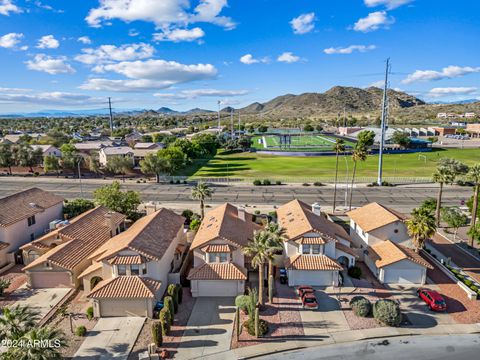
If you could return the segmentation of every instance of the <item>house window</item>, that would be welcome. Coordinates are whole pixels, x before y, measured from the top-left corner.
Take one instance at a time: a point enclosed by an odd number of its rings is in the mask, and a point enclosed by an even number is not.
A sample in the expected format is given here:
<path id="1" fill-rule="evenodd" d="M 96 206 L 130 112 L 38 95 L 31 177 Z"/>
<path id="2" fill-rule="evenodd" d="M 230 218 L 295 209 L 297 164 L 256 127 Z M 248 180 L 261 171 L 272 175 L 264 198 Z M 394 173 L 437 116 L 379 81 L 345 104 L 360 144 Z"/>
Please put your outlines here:
<path id="1" fill-rule="evenodd" d="M 229 256 L 229 254 L 227 253 L 208 253 L 208 262 L 211 263 L 221 263 L 228 262 Z"/>
<path id="2" fill-rule="evenodd" d="M 141 275 L 146 275 L 147 271 L 147 269 L 146 264 L 142 264 L 141 271 Z"/>
<path id="3" fill-rule="evenodd" d="M 118 276 L 119 275 L 126 275 L 126 265 L 117 265 Z"/>
<path id="4" fill-rule="evenodd" d="M 315 244 L 313 245 L 312 246 L 312 254 L 320 254 L 320 244 Z"/>
<path id="5" fill-rule="evenodd" d="M 139 265 L 131 265 L 130 267 L 130 271 L 131 275 L 139 275 L 140 273 L 140 269 Z"/>
<path id="6" fill-rule="evenodd" d="M 28 222 L 28 226 L 31 226 L 35 224 L 36 222 L 35 215 L 34 215 L 30 217 L 28 217 L 27 222 Z"/>
<path id="7" fill-rule="evenodd" d="M 211 263 L 216 262 L 216 253 L 208 253 L 208 262 Z"/>
<path id="8" fill-rule="evenodd" d="M 35 237 L 34 233 L 31 233 L 30 236 L 30 240 L 33 241 Z"/>
<path id="9" fill-rule="evenodd" d="M 307 244 L 303 244 L 302 247 L 302 254 L 310 254 L 311 250 L 311 245 Z"/>
<path id="10" fill-rule="evenodd" d="M 51 265 L 49 261 L 48 261 L 46 262 L 45 263 L 45 267 L 47 268 L 51 268 Z"/>
<path id="11" fill-rule="evenodd" d="M 220 253 L 219 256 L 219 262 L 227 262 L 228 260 L 228 253 Z"/>

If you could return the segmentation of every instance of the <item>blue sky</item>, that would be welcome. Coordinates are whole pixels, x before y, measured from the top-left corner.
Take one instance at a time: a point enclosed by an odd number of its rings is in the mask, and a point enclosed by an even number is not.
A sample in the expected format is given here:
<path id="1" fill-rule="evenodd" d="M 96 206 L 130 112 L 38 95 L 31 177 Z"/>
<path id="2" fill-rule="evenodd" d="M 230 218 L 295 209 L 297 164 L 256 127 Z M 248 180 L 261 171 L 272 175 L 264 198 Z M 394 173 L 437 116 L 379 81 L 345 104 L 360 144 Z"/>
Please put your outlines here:
<path id="1" fill-rule="evenodd" d="M 477 46 L 480 33 L 480 3 L 471 0 L 445 1 L 422 0 L 185 0 L 0 0 L 0 54 L 3 65 L 0 69 L 0 112 L 19 112 L 49 109 L 104 108 L 107 97 L 112 96 L 116 108 L 158 108 L 162 106 L 183 110 L 195 107 L 216 109 L 218 100 L 235 107 L 244 106 L 255 101 L 262 102 L 286 93 L 322 92 L 336 85 L 366 87 L 373 84 L 380 85 L 385 59 L 390 56 L 392 63 L 391 87 L 409 92 L 429 101 L 446 101 L 480 98 L 480 51 Z"/>

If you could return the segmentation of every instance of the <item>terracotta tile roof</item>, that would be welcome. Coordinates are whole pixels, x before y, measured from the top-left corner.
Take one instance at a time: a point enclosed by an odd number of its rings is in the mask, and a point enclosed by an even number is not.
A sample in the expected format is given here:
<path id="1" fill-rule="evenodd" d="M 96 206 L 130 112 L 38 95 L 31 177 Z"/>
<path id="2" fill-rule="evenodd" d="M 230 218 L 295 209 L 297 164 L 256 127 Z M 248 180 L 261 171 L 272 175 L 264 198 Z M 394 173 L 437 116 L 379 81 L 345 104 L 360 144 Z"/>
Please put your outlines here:
<path id="1" fill-rule="evenodd" d="M 114 256 L 120 251 L 129 249 L 138 253 L 150 259 L 160 260 L 163 255 L 184 225 L 185 218 L 167 209 L 163 208 L 136 221 L 128 230 L 112 238 L 90 256 L 92 259 L 98 257 L 98 261 Z"/>
<path id="2" fill-rule="evenodd" d="M 389 208 L 379 204 L 375 202 L 369 204 L 349 212 L 347 214 L 354 222 L 360 226 L 363 231 L 368 232 L 398 221 L 403 221 L 407 219 L 407 216 Z"/>
<path id="3" fill-rule="evenodd" d="M 95 262 L 91 265 L 81 273 L 78 277 L 79 279 L 98 270 L 102 268 L 102 266 L 103 266 L 101 262 Z"/>
<path id="4" fill-rule="evenodd" d="M 10 244 L 0 241 L 0 250 L 2 250 L 10 246 Z"/>
<path id="5" fill-rule="evenodd" d="M 101 281 L 87 296 L 87 298 L 101 299 L 116 298 L 122 298 L 126 299 L 137 298 L 154 298 L 161 286 L 161 282 L 149 278 L 137 276 L 120 276 L 110 279 Z"/>
<path id="6" fill-rule="evenodd" d="M 217 244 L 211 244 L 213 245 L 208 245 L 204 247 L 201 249 L 203 252 L 210 253 L 229 253 L 233 251 L 233 246 L 232 246 L 225 244 L 221 245 Z"/>
<path id="7" fill-rule="evenodd" d="M 310 232 L 316 232 L 323 238 L 325 242 L 336 240 L 338 236 L 350 241 L 350 237 L 346 231 L 339 225 L 327 219 L 323 216 L 319 216 L 313 213 L 309 205 L 299 200 L 295 199 L 286 204 L 280 206 L 277 210 L 278 221 L 281 227 L 285 229 L 287 238 L 291 240 L 294 240 L 303 235 Z"/>
<path id="8" fill-rule="evenodd" d="M 375 263 L 378 268 L 384 267 L 403 260 L 409 260 L 427 268 L 432 269 L 434 268 L 431 265 L 412 249 L 406 247 L 402 245 L 397 244 L 389 240 L 387 240 L 376 244 L 368 248 L 369 252 L 369 256 Z"/>
<path id="9" fill-rule="evenodd" d="M 294 241 L 297 243 L 300 244 L 324 244 L 326 243 L 324 239 L 320 237 L 301 237 Z"/>
<path id="10" fill-rule="evenodd" d="M 240 267 L 233 263 L 206 263 L 198 267 L 191 269 L 188 275 L 187 279 L 190 280 L 247 280 L 247 269 Z"/>
<path id="11" fill-rule="evenodd" d="M 70 224 L 62 228 L 56 230 L 57 235 L 64 240 L 64 243 L 53 248 L 26 266 L 24 270 L 32 268 L 46 261 L 49 261 L 57 266 L 72 270 L 101 246 L 107 242 L 111 237 L 111 226 L 106 216 L 110 216 L 116 228 L 126 219 L 124 215 L 111 211 L 104 207 L 99 206 L 84 213 L 73 219 Z"/>
<path id="12" fill-rule="evenodd" d="M 136 265 L 146 263 L 146 258 L 140 255 L 118 255 L 108 260 L 110 261 L 107 261 L 112 265 Z"/>
<path id="13" fill-rule="evenodd" d="M 336 242 L 335 246 L 336 248 L 337 249 L 353 256 L 356 258 L 358 258 L 358 256 L 353 249 L 348 246 L 345 245 L 339 242 Z"/>
<path id="14" fill-rule="evenodd" d="M 253 222 L 253 215 L 245 211 L 245 221 L 238 217 L 238 208 L 228 203 L 226 203 L 216 208 L 207 213 L 191 245 L 191 249 L 198 248 L 215 239 L 222 239 L 227 240 L 241 247 L 245 246 L 253 236 L 254 232 L 261 230 L 261 226 Z"/>
<path id="15" fill-rule="evenodd" d="M 324 255 L 296 255 L 287 259 L 285 265 L 287 269 L 296 270 L 318 270 L 322 271 L 333 270 L 343 270 L 342 266 L 334 260 Z"/>
<path id="16" fill-rule="evenodd" d="M 33 188 L 5 197 L 0 199 L 0 226 L 5 227 L 27 218 L 43 211 L 64 201 L 62 197 L 56 195 L 50 192 L 45 191 L 38 188 Z"/>

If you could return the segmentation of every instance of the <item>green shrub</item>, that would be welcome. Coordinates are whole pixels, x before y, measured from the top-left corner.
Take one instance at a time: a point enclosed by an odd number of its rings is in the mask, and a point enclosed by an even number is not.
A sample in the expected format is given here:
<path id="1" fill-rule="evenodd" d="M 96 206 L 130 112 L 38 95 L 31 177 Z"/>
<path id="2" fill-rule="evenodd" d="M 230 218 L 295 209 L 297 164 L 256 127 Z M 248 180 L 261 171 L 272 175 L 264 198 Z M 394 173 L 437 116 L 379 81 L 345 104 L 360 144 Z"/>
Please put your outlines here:
<path id="1" fill-rule="evenodd" d="M 8 288 L 9 287 L 11 283 L 10 280 L 6 279 L 0 279 L 0 296 L 3 296 L 4 292 L 4 290 Z"/>
<path id="2" fill-rule="evenodd" d="M 472 287 L 473 282 L 470 280 L 466 280 L 465 279 L 464 284 L 470 287 L 471 285 Z"/>
<path id="3" fill-rule="evenodd" d="M 176 285 L 174 284 L 170 284 L 167 289 L 167 294 L 171 297 L 173 301 L 173 305 L 174 313 L 176 314 L 178 311 L 178 302 Z"/>
<path id="4" fill-rule="evenodd" d="M 94 312 L 93 307 L 88 307 L 86 311 L 86 315 L 88 319 L 88 320 L 92 320 L 94 316 Z"/>
<path id="5" fill-rule="evenodd" d="M 455 268 L 450 268 L 451 272 L 456 275 L 457 274 L 459 274 L 458 270 L 454 269 Z"/>
<path id="6" fill-rule="evenodd" d="M 479 291 L 478 290 L 478 287 L 474 285 L 470 286 L 470 289 L 475 292 Z"/>
<path id="7" fill-rule="evenodd" d="M 455 274 L 456 277 L 461 281 L 465 280 L 464 279 L 464 276 L 460 274 Z"/>
<path id="8" fill-rule="evenodd" d="M 169 309 L 165 307 L 160 311 L 159 316 L 159 321 L 161 325 L 162 333 L 163 336 L 165 336 L 169 333 L 170 329 L 170 320 L 171 316 L 168 310 Z"/>
<path id="9" fill-rule="evenodd" d="M 85 336 L 85 335 L 87 331 L 85 326 L 81 325 L 79 326 L 75 329 L 75 335 L 78 336 L 82 337 Z"/>
<path id="10" fill-rule="evenodd" d="M 256 215 L 260 215 L 261 213 L 261 211 L 259 210 L 255 210 L 254 213 Z"/>
<path id="11" fill-rule="evenodd" d="M 377 322 L 383 325 L 392 326 L 399 326 L 402 320 L 401 312 L 399 306 L 395 301 L 388 299 L 381 299 L 376 302 L 373 306 L 373 315 Z"/>
<path id="12" fill-rule="evenodd" d="M 163 330 L 162 329 L 162 325 L 160 321 L 155 321 L 151 324 L 151 328 L 153 341 L 157 347 L 158 347 L 162 346 L 163 342 L 163 338 L 162 334 Z"/>
<path id="13" fill-rule="evenodd" d="M 235 305 L 241 309 L 244 313 L 246 313 L 248 312 L 248 308 L 249 298 L 247 295 L 240 295 L 236 297 L 235 301 Z"/>
<path id="14" fill-rule="evenodd" d="M 268 213 L 269 216 L 273 218 L 277 218 L 277 213 L 276 211 L 272 211 Z"/>
<path id="15" fill-rule="evenodd" d="M 324 186 L 324 184 L 320 182 L 316 181 L 318 182 L 314 182 L 313 185 L 318 187 L 323 186 Z"/>
<path id="16" fill-rule="evenodd" d="M 178 303 L 181 304 L 183 300 L 183 288 L 181 284 L 177 284 L 176 287 L 177 293 Z"/>
<path id="17" fill-rule="evenodd" d="M 350 305 L 355 315 L 361 317 L 366 317 L 370 314 L 372 309 L 372 305 L 370 301 L 364 297 L 362 296 L 354 296 L 350 301 Z"/>
<path id="18" fill-rule="evenodd" d="M 169 322 L 170 320 L 170 325 L 172 325 L 174 321 L 174 309 L 173 300 L 171 296 L 165 296 L 164 299 L 164 306 L 168 309 L 170 317 Z"/>
<path id="19" fill-rule="evenodd" d="M 353 267 L 348 268 L 348 275 L 353 278 L 358 279 L 360 279 L 362 272 L 360 268 L 356 266 L 351 266 Z"/>
<path id="20" fill-rule="evenodd" d="M 282 185 L 282 182 L 278 180 L 274 183 L 277 185 Z"/>
<path id="21" fill-rule="evenodd" d="M 266 186 L 271 185 L 271 181 L 269 179 L 265 179 L 264 181 L 263 179 L 263 185 L 268 185 Z"/>
<path id="22" fill-rule="evenodd" d="M 254 322 L 249 319 L 245 321 L 243 325 L 244 327 L 247 331 L 249 335 L 254 336 L 255 336 L 255 326 Z M 259 337 L 263 336 L 268 333 L 269 327 L 268 329 L 268 324 L 265 320 L 261 319 L 259 319 Z"/>
<path id="23" fill-rule="evenodd" d="M 303 183 L 302 186 L 306 186 L 306 187 L 311 185 L 308 183 Z"/>
<path id="24" fill-rule="evenodd" d="M 253 181 L 253 185 L 255 186 L 259 186 L 262 185 L 262 181 L 257 179 Z"/>

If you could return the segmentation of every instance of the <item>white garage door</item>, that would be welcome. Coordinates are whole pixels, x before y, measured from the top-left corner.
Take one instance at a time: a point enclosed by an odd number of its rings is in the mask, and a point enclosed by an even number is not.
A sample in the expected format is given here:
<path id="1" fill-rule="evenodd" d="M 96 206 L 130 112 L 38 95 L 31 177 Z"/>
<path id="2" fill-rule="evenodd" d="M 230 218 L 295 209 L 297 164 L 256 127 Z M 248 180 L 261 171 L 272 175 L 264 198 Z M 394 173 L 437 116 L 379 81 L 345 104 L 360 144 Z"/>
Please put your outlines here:
<path id="1" fill-rule="evenodd" d="M 199 280 L 198 283 L 198 296 L 209 296 L 213 297 L 220 296 L 234 296 L 238 295 L 238 281 L 227 281 L 219 280 L 215 281 Z"/>
<path id="2" fill-rule="evenodd" d="M 29 273 L 31 288 L 39 288 L 72 287 L 70 279 L 70 274 L 67 272 L 33 272 Z"/>
<path id="3" fill-rule="evenodd" d="M 384 279 L 384 283 L 397 284 L 422 284 L 423 272 L 424 271 L 416 269 L 385 269 Z"/>
<path id="4" fill-rule="evenodd" d="M 148 316 L 148 309 L 147 309 L 149 301 L 145 299 L 133 299 L 131 300 L 99 300 L 100 314 L 101 317 L 107 317 L 130 316 Z"/>
<path id="5" fill-rule="evenodd" d="M 331 286 L 332 284 L 334 271 L 309 271 L 293 270 L 289 270 L 288 275 L 289 279 L 289 286 L 307 285 L 316 286 Z"/>

